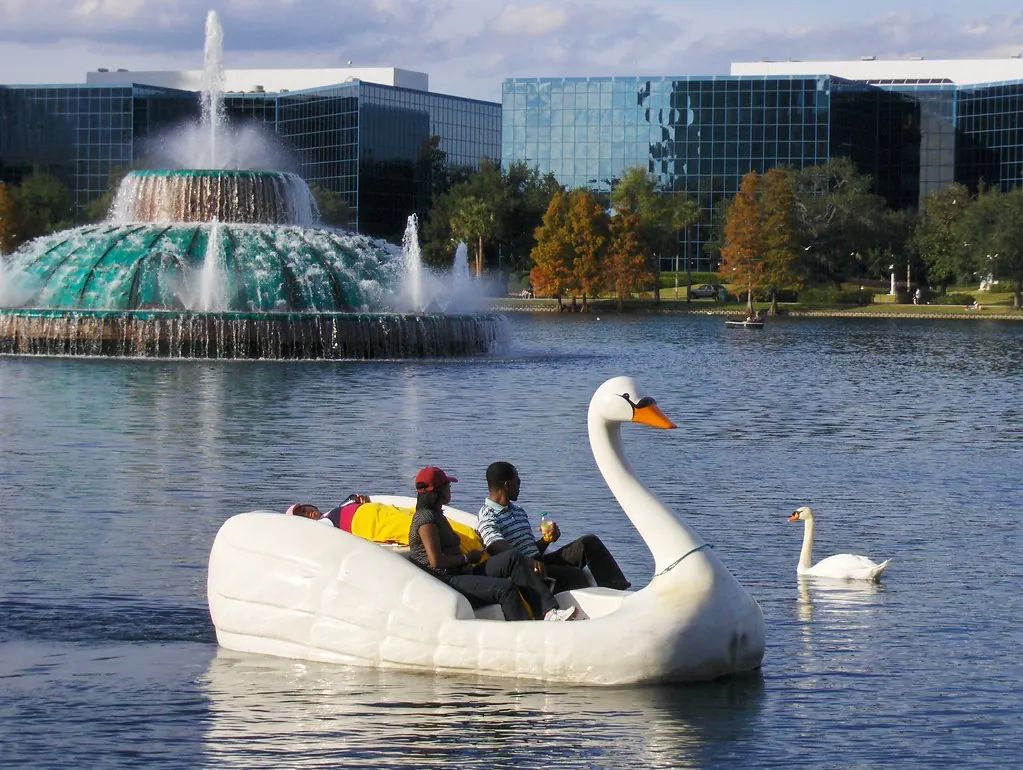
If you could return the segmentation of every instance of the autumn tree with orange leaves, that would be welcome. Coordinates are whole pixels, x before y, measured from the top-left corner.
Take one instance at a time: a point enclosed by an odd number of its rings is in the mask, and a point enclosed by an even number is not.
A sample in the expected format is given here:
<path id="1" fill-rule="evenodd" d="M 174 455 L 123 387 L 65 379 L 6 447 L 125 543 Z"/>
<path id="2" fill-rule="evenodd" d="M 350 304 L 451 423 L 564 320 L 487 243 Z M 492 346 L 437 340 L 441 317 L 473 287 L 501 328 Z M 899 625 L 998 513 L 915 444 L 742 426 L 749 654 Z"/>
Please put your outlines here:
<path id="1" fill-rule="evenodd" d="M 607 263 L 607 272 L 610 284 L 616 297 L 618 311 L 623 310 L 624 299 L 629 294 L 649 285 L 654 279 L 647 257 L 648 248 L 643 235 L 643 228 L 639 216 L 632 212 L 625 211 L 617 214 L 610 219 L 610 241 Z"/>
<path id="2" fill-rule="evenodd" d="M 553 195 L 540 225 L 534 233 L 535 244 L 531 251 L 532 267 L 530 273 L 530 279 L 537 294 L 557 297 L 560 309 L 562 305 L 562 296 L 569 291 L 573 283 L 573 263 L 574 251 L 568 221 L 569 195 L 562 191 L 557 191 Z"/>
<path id="3" fill-rule="evenodd" d="M 762 213 L 758 198 L 759 176 L 754 170 L 743 176 L 739 191 L 730 206 L 724 228 L 725 244 L 721 250 L 721 261 L 718 272 L 731 283 L 746 289 L 748 312 L 753 313 L 753 292 L 764 286 L 766 273 L 764 261 L 761 257 L 763 244 L 762 240 L 763 228 Z"/>
<path id="4" fill-rule="evenodd" d="M 607 287 L 607 275 L 605 271 L 605 263 L 609 238 L 608 217 L 598 198 L 589 189 L 579 188 L 569 193 L 569 205 L 568 220 L 574 252 L 573 267 L 573 287 L 581 294 L 583 312 L 588 310 L 587 298 L 599 295 Z"/>

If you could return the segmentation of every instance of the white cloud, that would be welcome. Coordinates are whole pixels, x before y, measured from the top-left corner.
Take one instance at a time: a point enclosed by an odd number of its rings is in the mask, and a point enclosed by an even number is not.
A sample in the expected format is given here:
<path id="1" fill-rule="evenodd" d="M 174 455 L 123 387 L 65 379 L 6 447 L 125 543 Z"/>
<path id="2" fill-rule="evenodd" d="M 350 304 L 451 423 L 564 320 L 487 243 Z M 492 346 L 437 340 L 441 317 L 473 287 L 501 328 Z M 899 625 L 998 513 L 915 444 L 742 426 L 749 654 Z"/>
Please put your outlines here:
<path id="1" fill-rule="evenodd" d="M 563 7 L 537 3 L 525 5 L 510 4 L 504 7 L 493 23 L 493 31 L 507 36 L 524 35 L 532 36 L 552 33 L 564 29 L 569 18 L 568 14 Z"/>

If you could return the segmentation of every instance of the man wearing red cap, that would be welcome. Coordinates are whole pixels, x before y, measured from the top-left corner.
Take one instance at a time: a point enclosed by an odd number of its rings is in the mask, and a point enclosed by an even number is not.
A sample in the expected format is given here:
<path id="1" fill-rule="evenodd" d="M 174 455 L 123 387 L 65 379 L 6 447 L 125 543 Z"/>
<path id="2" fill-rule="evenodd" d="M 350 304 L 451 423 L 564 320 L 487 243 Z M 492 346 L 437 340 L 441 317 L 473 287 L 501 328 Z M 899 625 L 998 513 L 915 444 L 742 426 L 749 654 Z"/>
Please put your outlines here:
<path id="1" fill-rule="evenodd" d="M 516 551 L 510 550 L 481 564 L 482 552 L 476 549 L 463 554 L 458 536 L 443 513 L 443 506 L 451 502 L 451 484 L 458 480 L 437 467 L 427 466 L 416 475 L 417 507 L 410 526 L 409 537 L 410 556 L 412 561 L 467 597 L 474 608 L 494 603 L 500 604 L 506 620 L 526 620 L 530 617 L 520 599 L 520 594 L 529 604 L 534 616 L 556 621 L 567 620 L 574 614 L 575 608 L 560 609 L 545 582 L 528 567 L 525 559 Z"/>

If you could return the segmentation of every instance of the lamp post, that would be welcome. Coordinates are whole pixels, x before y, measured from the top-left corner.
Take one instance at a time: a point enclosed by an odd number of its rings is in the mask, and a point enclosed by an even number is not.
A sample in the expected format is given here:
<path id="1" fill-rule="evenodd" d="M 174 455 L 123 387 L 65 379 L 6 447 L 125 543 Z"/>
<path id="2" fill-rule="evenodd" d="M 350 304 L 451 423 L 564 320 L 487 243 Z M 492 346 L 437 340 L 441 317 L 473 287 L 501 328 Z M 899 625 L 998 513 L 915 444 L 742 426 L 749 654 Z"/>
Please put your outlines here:
<path id="1" fill-rule="evenodd" d="M 896 265 L 892 264 L 888 267 L 891 272 L 890 296 L 896 296 L 896 285 L 895 270 L 895 266 Z"/>

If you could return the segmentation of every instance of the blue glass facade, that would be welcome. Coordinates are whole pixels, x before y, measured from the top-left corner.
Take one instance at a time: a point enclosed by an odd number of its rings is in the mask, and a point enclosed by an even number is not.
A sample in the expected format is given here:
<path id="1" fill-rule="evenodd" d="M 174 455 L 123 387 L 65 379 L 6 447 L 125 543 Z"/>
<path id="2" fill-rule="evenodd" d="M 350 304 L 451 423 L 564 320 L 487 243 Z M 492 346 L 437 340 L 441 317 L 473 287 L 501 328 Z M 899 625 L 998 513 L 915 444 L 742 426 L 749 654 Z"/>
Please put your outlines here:
<path id="1" fill-rule="evenodd" d="M 401 237 L 409 213 L 424 212 L 430 196 L 432 167 L 428 153 L 430 137 L 439 137 L 438 149 L 445 154 L 446 165 L 476 170 L 484 159 L 500 163 L 501 108 L 499 104 L 355 81 L 346 85 L 277 95 L 277 132 L 294 148 L 299 159 L 299 172 L 306 180 L 343 194 L 356 213 L 359 231 L 390 238 Z"/>
<path id="2" fill-rule="evenodd" d="M 429 200 L 431 164 L 423 152 L 431 136 L 437 136 L 447 164 L 476 170 L 484 159 L 500 162 L 501 108 L 500 104 L 355 81 L 337 86 L 297 92 L 226 94 L 225 107 L 230 118 L 257 121 L 278 134 L 297 159 L 298 172 L 307 180 L 344 195 L 357 217 L 354 224 L 360 231 L 384 237 L 400 237 L 409 213 L 423 210 Z M 197 93 L 136 85 L 114 86 L 71 85 L 67 86 L 0 86 L 0 180 L 16 184 L 36 167 L 52 172 L 70 188 L 78 208 L 107 191 L 111 171 L 133 168 L 143 160 L 143 139 L 198 116 L 199 104 Z"/>
<path id="3" fill-rule="evenodd" d="M 999 84 L 973 89 L 944 85 L 891 84 L 881 87 L 825 75 L 817 76 L 632 77 L 507 79 L 503 84 L 503 162 L 522 161 L 554 174 L 563 185 L 607 192 L 627 168 L 644 167 L 666 192 L 690 194 L 699 201 L 702 220 L 683 235 L 679 253 L 695 269 L 712 269 L 712 260 L 702 251 L 712 232 L 716 203 L 737 193 L 743 174 L 783 165 L 798 169 L 846 156 L 874 180 L 874 190 L 896 208 L 916 206 L 924 195 L 957 180 L 974 184 L 980 177 L 1004 187 L 1023 181 L 1020 155 L 1023 127 L 1019 84 Z M 662 263 L 662 269 L 675 269 L 673 254 Z"/>
<path id="4" fill-rule="evenodd" d="M 355 81 L 331 87 L 263 95 L 228 95 L 224 101 L 229 115 L 269 123 L 297 158 L 298 172 L 308 182 L 343 195 L 356 216 L 353 226 L 361 232 L 399 240 L 410 212 L 424 213 L 429 201 L 432 168 L 426 152 L 431 137 L 437 137 L 447 165 L 476 170 L 484 159 L 500 163 L 501 106 L 497 103 Z"/>
<path id="5" fill-rule="evenodd" d="M 681 244 L 682 258 L 688 257 L 694 270 L 711 267 L 701 248 L 710 236 L 716 202 L 736 194 L 742 177 L 751 170 L 764 171 L 779 164 L 800 168 L 829 159 L 833 81 L 829 78 L 698 77 L 616 78 L 555 78 L 507 80 L 503 85 L 503 161 L 522 161 L 553 173 L 566 186 L 608 191 L 628 168 L 644 167 L 663 190 L 695 196 L 701 208 L 701 222 L 689 228 Z M 674 268 L 672 257 L 661 268 Z"/>

